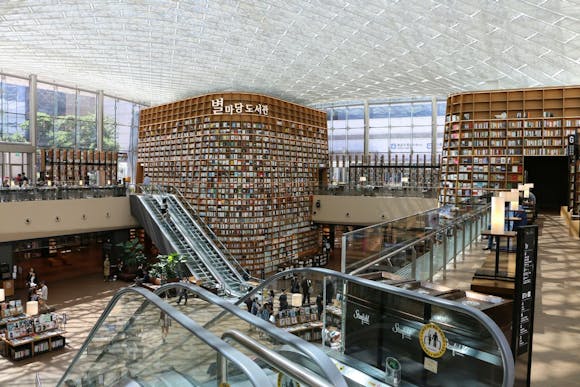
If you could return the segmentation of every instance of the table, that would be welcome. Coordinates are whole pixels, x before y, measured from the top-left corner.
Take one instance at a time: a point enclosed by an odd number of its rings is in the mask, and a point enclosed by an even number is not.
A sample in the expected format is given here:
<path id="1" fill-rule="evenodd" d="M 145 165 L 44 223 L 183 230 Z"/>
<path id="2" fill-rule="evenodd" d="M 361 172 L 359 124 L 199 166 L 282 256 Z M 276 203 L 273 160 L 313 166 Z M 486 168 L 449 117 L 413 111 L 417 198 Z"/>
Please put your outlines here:
<path id="1" fill-rule="evenodd" d="M 496 277 L 498 276 L 499 268 L 500 241 L 500 237 L 507 237 L 507 249 L 509 252 L 509 238 L 517 237 L 517 232 L 513 231 L 503 231 L 499 233 L 495 233 L 490 230 L 485 230 L 481 232 L 481 235 L 486 235 L 489 237 L 495 237 L 496 241 L 496 250 L 495 265 L 495 269 L 494 273 Z"/>

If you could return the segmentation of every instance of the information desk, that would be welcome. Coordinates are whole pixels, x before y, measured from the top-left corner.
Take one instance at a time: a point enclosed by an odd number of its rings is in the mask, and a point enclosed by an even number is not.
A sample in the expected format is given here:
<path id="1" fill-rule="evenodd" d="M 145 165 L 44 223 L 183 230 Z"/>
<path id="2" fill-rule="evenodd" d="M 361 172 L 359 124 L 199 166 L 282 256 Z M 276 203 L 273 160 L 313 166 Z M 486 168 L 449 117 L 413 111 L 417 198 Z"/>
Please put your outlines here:
<path id="1" fill-rule="evenodd" d="M 62 335 L 67 332 L 57 329 L 10 340 L 2 337 L 2 355 L 12 360 L 21 360 L 47 352 L 64 348 L 65 344 L 65 339 Z"/>
<path id="2" fill-rule="evenodd" d="M 507 251 L 509 251 L 509 239 L 517 237 L 517 232 L 513 231 L 505 231 L 498 233 L 493 232 L 490 230 L 485 230 L 481 232 L 481 235 L 485 235 L 489 237 L 494 237 L 496 241 L 496 247 L 495 266 L 494 275 L 497 277 L 499 273 L 499 268 L 500 246 L 500 241 L 501 237 L 505 237 L 507 240 Z"/>

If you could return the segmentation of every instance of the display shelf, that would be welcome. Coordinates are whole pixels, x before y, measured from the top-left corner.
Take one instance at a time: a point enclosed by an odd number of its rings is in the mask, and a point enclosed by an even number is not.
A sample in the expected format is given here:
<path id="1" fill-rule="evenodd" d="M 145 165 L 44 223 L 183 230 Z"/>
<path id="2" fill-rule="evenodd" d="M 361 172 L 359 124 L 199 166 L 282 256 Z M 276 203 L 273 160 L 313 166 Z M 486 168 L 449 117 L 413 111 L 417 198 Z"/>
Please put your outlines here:
<path id="1" fill-rule="evenodd" d="M 12 360 L 20 360 L 54 350 L 62 349 L 65 344 L 65 339 L 62 335 L 67 333 L 58 327 L 58 316 L 54 313 L 47 313 L 34 316 L 26 316 L 6 323 L 6 328 L 1 332 L 2 348 L 2 355 Z"/>
<path id="2" fill-rule="evenodd" d="M 262 95 L 243 93 L 222 93 L 202 96 L 142 110 L 139 133 L 139 162 L 154 184 L 172 185 L 179 189 L 199 214 L 242 265 L 254 275 L 275 272 L 278 265 L 314 255 L 320 251 L 317 228 L 310 225 L 312 196 L 318 184 L 320 168 L 328 163 L 326 113 Z"/>
<path id="3" fill-rule="evenodd" d="M 9 300 L 11 301 L 0 302 L 0 328 L 8 323 L 10 323 L 21 319 L 25 317 L 24 310 L 20 300 Z"/>
<path id="4" fill-rule="evenodd" d="M 566 156 L 567 135 L 580 133 L 580 87 L 565 87 L 563 88 L 551 88 L 477 92 L 452 95 L 448 97 L 442 157 L 439 197 L 440 204 L 458 204 L 471 202 L 486 193 L 488 189 L 506 189 L 517 188 L 518 184 L 524 182 L 524 156 Z M 573 190 L 580 178 L 578 168 L 571 168 L 571 174 L 575 174 L 575 179 L 570 176 L 570 206 L 577 209 L 580 198 Z"/>
<path id="5" fill-rule="evenodd" d="M 323 324 L 318 318 L 316 305 L 311 307 L 301 307 L 286 309 L 275 314 L 275 322 L 276 326 L 302 338 L 307 341 L 317 341 L 321 340 L 321 332 Z"/>
<path id="6" fill-rule="evenodd" d="M 90 172 L 100 172 L 101 180 L 97 184 L 104 185 L 110 182 L 114 184 L 117 180 L 117 162 L 118 156 L 117 152 L 107 151 L 68 149 L 44 148 L 39 148 L 37 155 L 37 163 L 41 172 L 41 178 L 45 181 L 50 181 L 57 185 L 79 185 L 82 179 L 83 184 L 89 184 L 87 178 Z"/>

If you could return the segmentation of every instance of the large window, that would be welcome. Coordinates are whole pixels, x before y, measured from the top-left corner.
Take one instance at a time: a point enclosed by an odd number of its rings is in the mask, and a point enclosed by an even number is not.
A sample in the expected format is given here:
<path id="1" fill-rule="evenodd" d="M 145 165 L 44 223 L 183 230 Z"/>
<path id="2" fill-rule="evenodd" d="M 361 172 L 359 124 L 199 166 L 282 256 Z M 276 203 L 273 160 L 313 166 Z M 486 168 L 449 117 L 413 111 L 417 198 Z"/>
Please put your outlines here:
<path id="1" fill-rule="evenodd" d="M 103 150 L 114 150 L 120 152 L 118 162 L 118 177 L 123 178 L 127 176 L 133 176 L 134 168 L 137 157 L 137 146 L 138 118 L 141 105 L 127 101 L 105 96 L 104 101 L 103 145 Z"/>
<path id="2" fill-rule="evenodd" d="M 368 107 L 368 154 L 382 156 L 386 162 L 391 162 L 404 160 L 408 162 L 411 158 L 414 163 L 418 158 L 421 163 L 425 160 L 430 163 L 434 146 L 437 154 L 441 155 L 445 109 L 445 101 L 439 101 L 434 105 L 431 99 L 406 102 L 391 101 L 385 103 L 369 102 Z M 358 102 L 350 102 L 343 105 L 335 104 L 317 107 L 326 109 L 329 134 L 329 155 L 343 154 L 351 156 L 363 154 L 364 150 L 365 120 L 365 105 Z M 433 111 L 435 107 L 437 115 L 437 143 L 432 145 Z"/>
<path id="3" fill-rule="evenodd" d="M 138 117 L 140 105 L 127 101 L 105 96 L 104 99 L 104 122 L 103 145 L 103 150 L 114 150 L 126 152 L 132 149 L 132 130 L 138 130 Z"/>
<path id="4" fill-rule="evenodd" d="M 73 148 L 82 149 L 96 149 L 96 107 L 97 101 L 96 94 L 50 84 L 38 83 L 37 90 L 37 145 L 41 147 Z"/>
<path id="5" fill-rule="evenodd" d="M 0 77 L 0 141 L 4 142 L 21 143 L 30 143 L 28 120 L 29 104 L 29 80 L 2 75 Z"/>

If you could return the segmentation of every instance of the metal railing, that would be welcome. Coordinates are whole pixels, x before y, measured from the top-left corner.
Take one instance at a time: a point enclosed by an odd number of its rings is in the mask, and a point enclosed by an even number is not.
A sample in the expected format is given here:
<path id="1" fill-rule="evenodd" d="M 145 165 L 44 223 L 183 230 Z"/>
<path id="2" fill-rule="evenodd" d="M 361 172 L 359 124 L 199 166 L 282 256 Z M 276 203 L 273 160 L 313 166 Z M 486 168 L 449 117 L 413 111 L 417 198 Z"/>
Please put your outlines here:
<path id="1" fill-rule="evenodd" d="M 480 310 L 454 301 L 412 291 L 359 277 L 322 268 L 298 268 L 287 270 L 276 274 L 267 279 L 238 301 L 235 305 L 241 305 L 247 298 L 252 299 L 266 290 L 280 287 L 278 281 L 285 281 L 286 278 L 306 276 L 312 279 L 313 287 L 320 286 L 323 290 L 323 299 L 326 299 L 326 288 L 324 284 L 330 280 L 343 285 L 334 288 L 341 294 L 340 300 L 342 312 L 341 343 L 339 353 L 344 353 L 347 346 L 345 309 L 347 311 L 347 301 L 352 297 L 361 299 L 369 291 L 379 292 L 382 304 L 403 305 L 407 300 L 417 307 L 417 302 L 424 305 L 414 308 L 419 311 L 425 311 L 428 305 L 432 308 L 437 308 L 443 315 L 447 316 L 447 312 L 456 312 L 468 320 L 462 320 L 465 324 L 461 329 L 461 333 L 466 334 L 467 344 L 474 340 L 479 343 L 489 339 L 494 343 L 497 357 L 497 362 L 487 359 L 486 361 L 501 368 L 502 373 L 500 378 L 502 386 L 507 387 L 513 386 L 515 376 L 513 356 L 508 342 L 504 334 L 495 322 L 487 315 Z M 393 327 L 380 321 L 376 323 L 377 329 L 383 329 L 391 335 Z M 351 295 L 348 290 L 351 284 L 355 284 L 366 292 Z M 487 357 L 477 351 L 467 350 L 461 353 L 472 353 L 473 358 L 480 360 Z M 472 374 L 468 374 L 475 380 L 479 380 L 481 376 L 479 368 L 475 366 L 471 370 Z M 406 335 L 411 335 L 410 331 L 397 332 Z M 379 313 L 373 311 L 375 318 L 380 319 Z M 219 321 L 219 317 L 213 319 L 209 323 Z M 409 372 L 413 372 L 414 368 L 408 367 Z M 411 313 L 405 309 L 402 314 Z M 417 369 L 420 378 L 422 371 Z M 324 330 L 326 326 L 326 320 L 323 325 Z M 456 370 L 458 374 L 464 370 Z M 453 356 L 446 360 L 452 361 Z M 483 332 L 479 327 L 485 328 Z M 413 337 L 419 332 L 414 332 Z M 472 332 L 464 331 L 472 329 Z"/>
<path id="2" fill-rule="evenodd" d="M 374 256 L 366 260 L 364 264 L 348 272 L 353 275 L 362 273 L 368 269 L 385 262 L 390 266 L 394 268 L 393 258 L 403 253 L 411 253 L 411 262 L 407 265 L 401 267 L 395 273 L 411 279 L 432 281 L 436 271 L 443 270 L 443 278 L 446 278 L 446 267 L 450 260 L 453 260 L 454 269 L 456 267 L 458 252 L 464 257 L 466 247 L 471 245 L 478 237 L 481 231 L 487 224 L 487 220 L 491 206 L 487 205 L 471 212 L 450 220 L 448 224 L 403 243 L 402 246 Z M 418 264 L 421 260 L 428 265 L 428 278 L 417 274 Z M 435 262 L 435 256 L 437 245 L 441 245 L 442 260 L 441 258 L 438 266 Z M 418 258 L 416 248 L 422 246 L 425 253 Z"/>
<path id="3" fill-rule="evenodd" d="M 249 276 L 247 278 L 257 281 L 261 281 L 260 279 L 252 277 L 249 274 L 231 253 L 230 253 L 228 249 L 193 207 L 179 189 L 171 186 L 141 185 L 138 187 L 142 193 L 157 194 L 171 193 L 176 196 L 183 207 L 189 214 L 199 228 L 200 231 L 214 247 L 218 253 L 224 257 L 228 265 L 231 266 L 233 271 Z"/>
<path id="4" fill-rule="evenodd" d="M 307 386 L 320 387 L 337 387 L 325 381 L 319 376 L 313 373 L 307 369 L 293 362 L 276 352 L 261 345 L 253 339 L 236 330 L 230 330 L 223 333 L 221 339 L 227 342 L 232 340 L 237 342 L 257 355 L 262 360 L 271 366 L 287 374 L 297 381 Z M 225 362 L 218 358 L 218 368 L 225 366 Z M 221 375 L 227 375 L 227 370 L 223 369 Z"/>
<path id="5" fill-rule="evenodd" d="M 484 205 L 461 210 L 456 208 L 457 213 L 453 215 L 449 208 L 430 210 L 425 212 L 367 227 L 343 234 L 342 239 L 341 272 L 353 274 L 359 274 L 367 270 L 384 270 L 397 273 L 408 278 L 423 280 L 427 279 L 432 280 L 434 273 L 442 269 L 444 278 L 446 277 L 446 266 L 451 258 L 456 266 L 457 253 L 461 252 L 464 257 L 465 248 L 478 238 L 480 232 L 487 224 L 490 206 Z M 389 245 L 384 240 L 389 233 L 393 234 L 390 238 L 397 242 Z M 359 247 L 369 245 L 374 242 L 375 247 L 366 250 Z M 418 275 L 418 270 L 429 275 Z"/>
<path id="6" fill-rule="evenodd" d="M 205 323 L 203 327 L 206 329 L 214 325 L 223 317 L 227 315 L 234 316 L 252 325 L 261 330 L 278 342 L 283 343 L 292 347 L 310 359 L 314 364 L 318 365 L 319 370 L 326 379 L 332 385 L 337 387 L 346 386 L 344 379 L 334 364 L 321 349 L 311 343 L 307 342 L 292 334 L 282 329 L 278 328 L 269 322 L 243 310 L 238 306 L 240 302 L 233 303 L 222 298 L 198 286 L 181 282 L 176 282 L 163 285 L 154 291 L 159 295 L 174 289 L 185 289 L 198 296 L 197 297 L 222 309 L 216 316 Z"/>
<path id="7" fill-rule="evenodd" d="M 319 195 L 348 196 L 368 196 L 391 197 L 413 197 L 436 198 L 438 191 L 438 187 L 430 186 L 420 186 L 394 185 L 377 186 L 371 185 L 346 185 L 333 185 L 326 187 L 317 189 L 314 194 Z"/>
<path id="8" fill-rule="evenodd" d="M 188 332 L 199 339 L 218 354 L 233 364 L 246 375 L 249 381 L 255 386 L 264 386 L 271 385 L 271 382 L 260 367 L 242 353 L 221 340 L 217 337 L 209 332 L 183 313 L 167 303 L 154 293 L 142 288 L 129 287 L 119 290 L 113 297 L 94 326 L 62 377 L 56 386 L 67 386 L 67 376 L 73 373 L 75 366 L 87 352 L 88 347 L 119 301 L 126 295 L 134 294 L 142 298 L 143 302 L 151 304 L 164 313 L 181 326 Z M 128 322 L 136 317 L 133 315 L 127 315 Z"/>
<path id="9" fill-rule="evenodd" d="M 123 186 L 106 186 L 102 187 L 92 186 L 54 186 L 52 187 L 0 188 L 0 202 L 36 201 L 41 200 L 58 200 L 81 199 L 112 197 L 121 197 L 126 196 L 127 189 Z"/>

